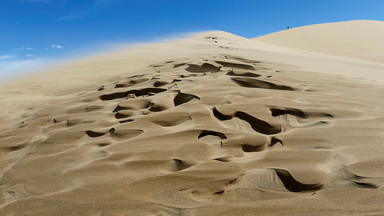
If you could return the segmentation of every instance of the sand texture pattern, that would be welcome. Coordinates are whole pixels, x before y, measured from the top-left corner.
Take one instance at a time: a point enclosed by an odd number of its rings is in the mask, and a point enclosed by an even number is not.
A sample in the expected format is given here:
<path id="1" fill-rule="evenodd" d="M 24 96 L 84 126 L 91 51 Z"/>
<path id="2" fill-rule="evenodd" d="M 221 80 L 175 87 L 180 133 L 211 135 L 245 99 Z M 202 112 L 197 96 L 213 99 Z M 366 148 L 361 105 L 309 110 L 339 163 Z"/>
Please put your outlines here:
<path id="1" fill-rule="evenodd" d="M 323 69 L 314 66 L 314 72 L 309 71 L 309 66 L 298 64 L 308 58 L 314 61 L 333 61 L 322 55 L 303 57 L 301 52 L 242 38 L 222 32 L 213 32 L 170 44 L 161 45 L 147 56 L 153 56 L 130 71 L 99 75 L 88 72 L 77 76 L 74 67 L 81 71 L 87 64 L 91 69 L 100 64 L 106 64 L 115 57 L 112 55 L 65 68 L 73 79 L 61 78 L 65 84 L 60 85 L 60 79 L 51 81 L 63 71 L 48 73 L 42 82 L 37 77 L 11 84 L 1 91 L 4 120 L 0 125 L 0 215 L 237 215 L 384 215 L 384 145 L 383 140 L 384 118 L 384 86 L 370 81 L 316 72 Z M 111 63 L 120 69 L 134 62 L 133 57 L 123 57 L 120 63 Z M 379 71 L 384 67 L 375 61 L 365 63 L 356 70 L 370 64 Z M 344 60 L 331 65 L 344 65 L 346 69 L 353 66 Z M 16 92 L 16 88 L 31 92 L 36 87 L 33 99 L 28 93 Z M 159 58 L 165 50 L 160 47 L 173 47 L 171 52 Z M 285 63 L 291 58 L 292 64 Z M 190 53 L 183 56 L 180 52 Z"/>

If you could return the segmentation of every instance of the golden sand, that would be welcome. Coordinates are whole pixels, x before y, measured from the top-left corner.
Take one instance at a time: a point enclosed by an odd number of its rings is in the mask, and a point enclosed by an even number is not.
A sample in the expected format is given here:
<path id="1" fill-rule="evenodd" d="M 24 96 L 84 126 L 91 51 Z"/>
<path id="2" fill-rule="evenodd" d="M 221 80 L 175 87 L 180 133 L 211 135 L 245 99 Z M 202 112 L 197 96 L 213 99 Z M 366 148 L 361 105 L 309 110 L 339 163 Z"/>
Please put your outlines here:
<path id="1" fill-rule="evenodd" d="M 384 34 L 383 22 L 355 21 L 292 29 L 256 39 L 247 39 L 224 32 L 209 32 L 167 43 L 142 45 L 134 50 L 114 52 L 82 60 L 72 64 L 5 84 L 0 87 L 0 186 L 0 215 L 254 215 L 384 215 L 384 108 L 384 50 L 373 45 L 382 46 L 382 37 L 377 41 L 368 36 Z M 358 38 L 349 37 L 354 31 L 367 31 Z M 318 32 L 327 32 L 327 37 L 320 41 Z M 294 39 L 298 35 L 305 35 L 305 41 Z"/>

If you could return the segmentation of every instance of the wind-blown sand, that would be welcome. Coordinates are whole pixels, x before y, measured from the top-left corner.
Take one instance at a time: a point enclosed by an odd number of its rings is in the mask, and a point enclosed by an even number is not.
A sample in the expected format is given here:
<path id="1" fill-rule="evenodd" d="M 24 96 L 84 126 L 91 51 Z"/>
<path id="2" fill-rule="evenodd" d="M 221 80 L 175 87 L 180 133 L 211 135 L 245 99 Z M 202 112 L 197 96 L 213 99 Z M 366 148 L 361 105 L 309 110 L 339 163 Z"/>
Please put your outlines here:
<path id="1" fill-rule="evenodd" d="M 0 215 L 290 215 L 384 215 L 384 145 L 383 141 L 384 117 L 384 53 L 383 49 L 373 49 L 375 44 L 382 46 L 380 38 L 376 41 L 370 36 L 384 32 L 383 22 L 354 21 L 342 23 L 318 25 L 289 30 L 254 39 L 248 39 L 224 32 L 203 33 L 191 38 L 167 43 L 142 45 L 135 50 L 121 51 L 87 59 L 58 69 L 2 85 L 0 92 L 0 171 Z M 293 38 L 305 34 L 307 47 Z M 350 34 L 366 30 L 357 42 Z M 319 43 L 318 32 L 326 32 L 327 36 Z M 340 52 L 332 51 L 338 44 Z M 349 39 L 351 45 L 343 47 Z M 363 49 L 365 57 L 359 57 Z"/>

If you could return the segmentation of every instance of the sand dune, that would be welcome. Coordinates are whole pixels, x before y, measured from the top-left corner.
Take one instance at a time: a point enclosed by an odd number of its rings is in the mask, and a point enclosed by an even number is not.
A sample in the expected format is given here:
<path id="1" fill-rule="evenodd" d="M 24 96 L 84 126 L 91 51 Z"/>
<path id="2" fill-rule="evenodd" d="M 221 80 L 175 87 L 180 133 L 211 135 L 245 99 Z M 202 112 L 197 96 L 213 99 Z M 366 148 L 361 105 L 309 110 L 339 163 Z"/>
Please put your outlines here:
<path id="1" fill-rule="evenodd" d="M 360 61 L 347 56 L 330 58 L 330 55 L 304 53 L 298 50 L 247 39 L 224 32 L 208 32 L 190 38 L 163 44 L 149 44 L 132 51 L 121 51 L 83 60 L 55 70 L 10 83 L 1 87 L 0 106 L 2 110 L 0 129 L 0 214 L 5 215 L 380 215 L 384 214 L 384 186 L 383 103 L 384 88 L 381 83 L 384 65 L 378 62 Z M 366 73 L 367 80 L 355 78 Z M 326 69 L 340 71 L 334 75 Z M 378 79 L 376 83 L 368 79 Z"/>
<path id="2" fill-rule="evenodd" d="M 382 43 L 382 38 L 384 38 L 384 21 L 356 20 L 358 21 L 353 21 L 338 23 L 331 23 L 314 25 L 295 28 L 278 32 L 257 38 L 255 40 L 298 49 L 323 53 L 332 55 L 336 55 L 384 63 L 384 56 L 383 52 L 384 48 L 384 43 Z"/>

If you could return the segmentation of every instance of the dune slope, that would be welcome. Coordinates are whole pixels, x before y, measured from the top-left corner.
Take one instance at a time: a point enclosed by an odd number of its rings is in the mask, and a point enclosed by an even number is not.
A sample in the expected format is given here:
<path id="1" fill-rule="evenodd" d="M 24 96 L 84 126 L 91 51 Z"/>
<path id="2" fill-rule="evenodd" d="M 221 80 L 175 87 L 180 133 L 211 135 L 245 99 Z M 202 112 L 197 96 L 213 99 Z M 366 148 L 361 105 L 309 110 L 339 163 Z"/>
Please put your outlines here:
<path id="1" fill-rule="evenodd" d="M 384 63 L 384 54 L 383 56 L 384 44 L 381 39 L 384 38 L 384 22 L 382 21 L 356 20 L 358 21 L 352 21 L 336 23 L 330 23 L 313 25 L 295 28 L 274 33 L 253 39 L 255 40 L 298 49 L 348 57 Z"/>
<path id="2" fill-rule="evenodd" d="M 300 52 L 243 38 L 224 32 L 212 32 L 198 35 L 194 38 L 166 44 L 145 46 L 135 51 L 121 52 L 90 59 L 41 75 L 12 83 L 1 88 L 0 106 L 2 110 L 0 128 L 0 215 L 312 215 L 384 215 L 384 146 L 383 141 L 384 117 L 384 86 L 363 80 L 309 71 L 311 64 L 305 65 L 309 58 L 313 63 L 323 60 L 329 64 L 313 70 L 323 70 L 338 65 L 338 69 L 365 68 L 367 73 L 382 69 L 381 64 L 351 64 L 338 59 L 330 60 L 320 56 L 304 56 Z"/>

